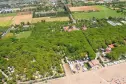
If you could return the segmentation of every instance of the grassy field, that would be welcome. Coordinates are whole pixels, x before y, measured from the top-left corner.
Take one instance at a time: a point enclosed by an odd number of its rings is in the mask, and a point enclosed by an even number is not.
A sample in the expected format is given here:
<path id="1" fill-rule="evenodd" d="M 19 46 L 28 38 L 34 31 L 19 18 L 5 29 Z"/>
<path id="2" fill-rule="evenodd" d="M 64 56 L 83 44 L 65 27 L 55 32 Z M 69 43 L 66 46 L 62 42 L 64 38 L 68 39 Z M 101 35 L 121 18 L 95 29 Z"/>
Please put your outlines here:
<path id="1" fill-rule="evenodd" d="M 48 22 L 53 21 L 69 21 L 69 18 L 67 17 L 57 17 L 53 18 L 47 17 L 42 17 L 38 18 L 34 18 L 32 19 L 32 23 L 42 22 L 40 21 L 43 20 L 44 20 Z"/>
<path id="2" fill-rule="evenodd" d="M 75 19 L 92 19 L 90 18 L 95 17 L 99 19 L 104 18 L 106 18 L 110 16 L 115 17 L 121 17 L 126 16 L 120 13 L 118 13 L 114 10 L 110 10 L 112 9 L 107 8 L 104 6 L 95 6 L 97 7 L 101 10 L 98 12 L 89 12 L 91 13 L 83 12 L 72 12 L 72 16 L 73 15 Z"/>
<path id="3" fill-rule="evenodd" d="M 11 25 L 12 21 L 0 21 L 0 26 L 2 27 L 6 27 L 7 25 L 7 27 Z"/>
<path id="4" fill-rule="evenodd" d="M 23 38 L 27 38 L 31 35 L 31 31 L 24 31 L 26 32 L 22 32 L 18 34 L 16 34 L 16 38 L 19 39 Z"/>
<path id="5" fill-rule="evenodd" d="M 10 33 L 6 34 L 7 35 L 3 38 L 8 38 L 13 37 L 13 33 Z"/>
<path id="6" fill-rule="evenodd" d="M 5 14 L 0 14 L 0 17 L 4 17 L 11 16 L 16 16 L 18 14 L 14 13 L 9 13 Z"/>

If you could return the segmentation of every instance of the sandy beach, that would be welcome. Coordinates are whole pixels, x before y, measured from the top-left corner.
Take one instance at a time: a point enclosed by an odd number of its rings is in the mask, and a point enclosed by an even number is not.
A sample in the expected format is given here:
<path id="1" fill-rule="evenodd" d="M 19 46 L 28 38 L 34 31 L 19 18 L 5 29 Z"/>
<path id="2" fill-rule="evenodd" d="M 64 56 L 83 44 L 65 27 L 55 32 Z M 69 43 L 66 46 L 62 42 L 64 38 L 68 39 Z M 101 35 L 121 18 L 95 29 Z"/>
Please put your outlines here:
<path id="1" fill-rule="evenodd" d="M 102 68 L 98 70 L 90 71 L 79 73 L 68 75 L 67 75 L 64 77 L 56 79 L 50 80 L 49 79 L 46 83 L 42 82 L 36 83 L 34 84 L 126 84 L 126 63 L 123 63 L 115 65 Z"/>

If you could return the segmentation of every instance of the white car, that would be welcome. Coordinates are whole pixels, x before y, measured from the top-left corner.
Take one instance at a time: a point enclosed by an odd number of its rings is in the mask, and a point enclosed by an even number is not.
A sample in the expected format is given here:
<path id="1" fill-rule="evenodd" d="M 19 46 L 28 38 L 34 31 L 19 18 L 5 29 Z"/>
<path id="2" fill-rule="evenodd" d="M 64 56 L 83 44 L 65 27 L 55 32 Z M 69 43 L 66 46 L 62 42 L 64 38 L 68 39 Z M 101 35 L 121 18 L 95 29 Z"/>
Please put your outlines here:
<path id="1" fill-rule="evenodd" d="M 109 66 L 112 64 L 108 63 L 106 64 Z"/>
<path id="2" fill-rule="evenodd" d="M 120 60 L 118 61 L 121 63 L 124 61 Z"/>
<path id="3" fill-rule="evenodd" d="M 105 67 L 109 65 L 105 64 L 104 63 Z"/>
<path id="4" fill-rule="evenodd" d="M 122 62 L 125 62 L 125 60 L 122 60 Z"/>
<path id="5" fill-rule="evenodd" d="M 121 61 L 117 61 L 118 65 L 120 62 Z"/>
<path id="6" fill-rule="evenodd" d="M 115 60 L 114 64 L 118 64 Z"/>

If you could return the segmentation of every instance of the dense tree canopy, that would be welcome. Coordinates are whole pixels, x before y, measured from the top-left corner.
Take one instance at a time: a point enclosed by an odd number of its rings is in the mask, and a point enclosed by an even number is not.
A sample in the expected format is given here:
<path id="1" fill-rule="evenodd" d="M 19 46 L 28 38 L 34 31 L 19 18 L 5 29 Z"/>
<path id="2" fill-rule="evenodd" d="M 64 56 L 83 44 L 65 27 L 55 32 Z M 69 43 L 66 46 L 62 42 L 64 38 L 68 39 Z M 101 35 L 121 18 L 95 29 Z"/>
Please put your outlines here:
<path id="1" fill-rule="evenodd" d="M 120 53 L 125 52 L 125 47 L 123 48 L 119 48 L 120 50 L 118 51 L 118 46 L 123 46 L 125 45 L 126 35 L 126 30 L 125 25 L 123 26 L 118 26 L 114 27 L 110 26 L 106 28 L 89 28 L 85 31 L 78 30 L 78 31 L 65 32 L 63 29 L 64 26 L 67 26 L 71 23 L 67 22 L 44 22 L 42 23 L 38 23 L 34 24 L 34 28 L 30 28 L 32 32 L 30 36 L 26 40 L 25 38 L 19 39 L 17 39 L 14 37 L 7 39 L 2 39 L 0 42 L 0 47 L 1 45 L 0 52 L 0 68 L 5 72 L 8 66 L 13 66 L 15 67 L 15 71 L 14 76 L 18 74 L 19 75 L 21 76 L 25 74 L 28 79 L 34 79 L 33 74 L 37 71 L 39 71 L 42 76 L 44 77 L 53 75 L 53 70 L 57 70 L 57 73 L 61 73 L 63 72 L 60 65 L 61 63 L 61 59 L 65 57 L 66 56 L 71 60 L 82 59 L 87 55 L 88 55 L 90 59 L 94 59 L 96 50 L 102 47 L 105 48 L 110 44 L 113 43 L 117 46 L 117 49 L 115 48 L 112 53 L 108 54 L 109 59 L 110 58 L 115 59 L 119 58 L 120 54 Z M 119 51 L 124 48 L 124 51 Z M 117 53 L 115 56 L 115 52 Z"/>
<path id="2" fill-rule="evenodd" d="M 114 43 L 121 45 L 124 45 L 125 44 L 124 39 L 126 39 L 126 32 L 125 34 L 126 30 L 125 25 L 123 26 L 112 27 L 102 28 L 97 28 L 99 29 L 95 28 L 89 29 L 85 32 L 84 33 L 88 39 L 89 41 L 89 42 L 93 48 L 95 50 L 101 48 L 101 47 L 106 48 L 107 46 L 108 45 Z"/>
<path id="3" fill-rule="evenodd" d="M 6 70 L 8 66 L 14 66 L 15 68 L 15 73 L 13 74 L 17 74 L 21 75 L 26 74 L 27 78 L 32 79 L 32 75 L 36 72 L 34 71 L 40 71 L 40 74 L 44 76 L 47 76 L 52 75 L 52 70 L 55 69 L 59 73 L 63 72 L 62 71 L 60 64 L 61 64 L 61 60 L 64 56 L 68 56 L 71 60 L 79 59 L 83 59 L 87 53 L 92 60 L 95 56 L 95 53 L 87 41 L 82 31 L 74 31 L 69 33 L 63 31 L 63 26 L 67 26 L 68 24 L 68 22 L 49 22 L 47 23 L 39 23 L 35 24 L 35 28 L 33 30 L 32 28 L 32 33 L 30 37 L 26 39 L 15 39 L 15 37 L 8 39 L 4 39 L 0 41 L 0 47 L 1 45 L 0 52 L 0 68 L 2 68 L 2 70 Z M 48 71 L 48 75 L 47 73 Z"/>

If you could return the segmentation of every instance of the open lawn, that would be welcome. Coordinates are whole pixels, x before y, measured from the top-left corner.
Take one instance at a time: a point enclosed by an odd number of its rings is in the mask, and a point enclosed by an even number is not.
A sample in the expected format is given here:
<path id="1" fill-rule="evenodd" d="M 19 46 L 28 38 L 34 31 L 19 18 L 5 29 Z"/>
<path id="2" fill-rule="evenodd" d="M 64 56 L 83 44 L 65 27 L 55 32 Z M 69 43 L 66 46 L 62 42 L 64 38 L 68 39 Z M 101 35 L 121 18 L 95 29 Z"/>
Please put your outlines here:
<path id="1" fill-rule="evenodd" d="M 100 18 L 98 19 L 105 18 L 106 18 L 110 16 L 113 17 L 122 17 L 126 16 L 120 13 L 118 13 L 114 10 L 110 10 L 112 9 L 107 8 L 104 6 L 97 6 L 95 7 L 99 8 L 100 11 L 98 12 L 72 12 L 72 16 L 73 15 L 75 19 L 91 19 L 93 17 Z"/>
<path id="2" fill-rule="evenodd" d="M 18 14 L 14 13 L 9 13 L 5 14 L 0 14 L 0 17 L 4 17 L 11 16 L 16 16 Z"/>
<path id="3" fill-rule="evenodd" d="M 16 34 L 16 38 L 19 39 L 23 38 L 27 38 L 31 35 L 31 31 L 24 31 L 26 32 L 22 32 L 18 34 Z"/>
<path id="4" fill-rule="evenodd" d="M 43 17 L 39 18 L 34 18 L 32 19 L 32 23 L 42 22 L 40 21 L 43 20 L 44 20 L 48 22 L 53 21 L 69 21 L 69 18 L 67 17 L 57 17 L 53 18 L 47 17 Z"/>

